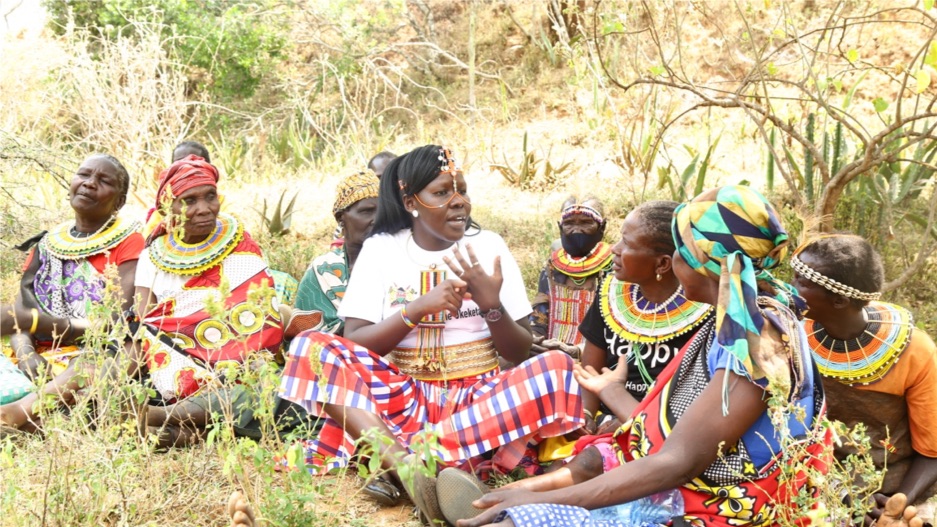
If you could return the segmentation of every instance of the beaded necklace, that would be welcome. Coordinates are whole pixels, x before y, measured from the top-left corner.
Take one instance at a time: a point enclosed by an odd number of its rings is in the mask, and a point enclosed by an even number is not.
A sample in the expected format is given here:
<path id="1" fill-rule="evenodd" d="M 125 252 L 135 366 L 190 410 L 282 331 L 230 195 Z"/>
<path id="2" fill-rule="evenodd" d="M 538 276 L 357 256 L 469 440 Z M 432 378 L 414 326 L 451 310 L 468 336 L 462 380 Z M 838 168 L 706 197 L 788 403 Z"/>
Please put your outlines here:
<path id="1" fill-rule="evenodd" d="M 599 242 L 587 256 L 580 258 L 570 257 L 562 247 L 553 252 L 550 258 L 551 264 L 560 272 L 574 279 L 582 279 L 596 273 L 601 270 L 610 265 L 612 258 L 610 247 L 606 242 Z"/>
<path id="2" fill-rule="evenodd" d="M 154 265 L 161 270 L 174 274 L 186 276 L 199 274 L 218 264 L 234 251 L 243 238 L 243 227 L 233 216 L 219 213 L 214 231 L 203 241 L 193 244 L 186 244 L 181 237 L 182 229 L 174 229 L 153 241 L 149 248 L 149 256 Z"/>
<path id="3" fill-rule="evenodd" d="M 81 233 L 77 235 L 72 232 L 74 223 L 70 222 L 63 223 L 50 230 L 43 239 L 44 248 L 57 258 L 65 260 L 74 260 L 83 259 L 110 250 L 133 233 L 139 230 L 141 226 L 139 222 L 127 220 L 118 217 L 106 222 L 96 231 L 90 234 Z"/>
<path id="4" fill-rule="evenodd" d="M 804 327 L 820 373 L 848 385 L 862 384 L 867 385 L 880 380 L 900 358 L 901 353 L 908 347 L 913 330 L 913 317 L 908 310 L 893 304 L 873 301 L 863 309 L 868 323 L 862 334 L 854 339 L 845 340 L 832 338 L 823 326 L 811 319 L 804 319 Z"/>
<path id="5" fill-rule="evenodd" d="M 601 284 L 599 293 L 600 309 L 604 322 L 617 334 L 626 340 L 645 344 L 666 341 L 695 329 L 707 316 L 713 310 L 713 306 L 688 300 L 684 295 L 682 286 L 678 287 L 674 294 L 664 302 L 654 303 L 643 297 L 637 284 L 622 282 L 610 276 Z"/>

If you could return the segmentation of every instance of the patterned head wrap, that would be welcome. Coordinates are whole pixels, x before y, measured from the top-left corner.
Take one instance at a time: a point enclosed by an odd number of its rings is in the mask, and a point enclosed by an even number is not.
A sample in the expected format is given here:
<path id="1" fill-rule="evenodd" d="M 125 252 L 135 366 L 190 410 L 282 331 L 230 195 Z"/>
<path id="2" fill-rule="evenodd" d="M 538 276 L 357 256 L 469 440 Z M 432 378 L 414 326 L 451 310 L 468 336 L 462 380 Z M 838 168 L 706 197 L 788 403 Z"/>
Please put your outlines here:
<path id="1" fill-rule="evenodd" d="M 783 303 L 792 306 L 795 310 L 804 308 L 803 300 L 787 285 L 774 279 L 767 270 L 776 266 L 784 257 L 788 248 L 788 236 L 770 203 L 758 192 L 743 186 L 726 186 L 702 193 L 691 201 L 677 207 L 673 224 L 673 234 L 677 250 L 689 266 L 698 272 L 719 281 L 719 295 L 716 320 L 717 342 L 733 355 L 750 374 L 753 370 L 751 351 L 758 349 L 764 319 L 756 303 L 759 292 L 758 280 L 766 281 L 773 287 Z"/>
<path id="2" fill-rule="evenodd" d="M 149 210 L 144 231 L 148 245 L 153 240 L 166 233 L 165 221 L 165 210 L 171 206 L 172 199 L 193 188 L 206 185 L 216 187 L 219 179 L 219 174 L 216 167 L 194 154 L 191 154 L 175 162 L 160 174 L 154 207 Z"/>
<path id="3" fill-rule="evenodd" d="M 362 171 L 344 179 L 339 185 L 336 191 L 336 197 L 333 207 L 333 215 L 337 215 L 338 213 L 347 209 L 359 201 L 365 199 L 378 197 L 380 180 L 372 171 Z"/>

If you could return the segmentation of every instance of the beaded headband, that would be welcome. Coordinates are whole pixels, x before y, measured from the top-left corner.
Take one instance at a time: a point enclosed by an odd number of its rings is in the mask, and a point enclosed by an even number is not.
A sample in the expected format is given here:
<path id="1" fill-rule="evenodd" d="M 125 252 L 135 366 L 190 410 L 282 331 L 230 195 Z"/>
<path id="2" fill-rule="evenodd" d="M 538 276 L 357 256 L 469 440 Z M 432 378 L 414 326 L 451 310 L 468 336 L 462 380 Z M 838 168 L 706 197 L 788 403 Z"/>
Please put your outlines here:
<path id="1" fill-rule="evenodd" d="M 461 170 L 461 166 L 456 163 L 455 159 L 448 148 L 440 148 L 438 157 L 437 158 L 440 163 L 440 174 L 450 174 L 454 179 Z M 406 192 L 408 186 L 406 182 L 402 181 L 398 181 L 399 190 Z"/>
<path id="2" fill-rule="evenodd" d="M 792 256 L 790 263 L 793 270 L 805 278 L 816 284 L 821 286 L 830 291 L 848 298 L 865 301 L 869 301 L 878 300 L 881 296 L 881 292 L 864 292 L 828 277 L 818 272 L 810 267 L 800 260 L 797 256 Z"/>
<path id="3" fill-rule="evenodd" d="M 603 216 L 594 208 L 584 205 L 571 205 L 562 211 L 561 220 L 562 221 L 574 215 L 578 214 L 587 216 L 601 224 L 604 220 Z"/>
<path id="4" fill-rule="evenodd" d="M 456 178 L 457 173 L 461 171 L 461 167 L 456 163 L 455 159 L 448 148 L 440 148 L 438 159 L 440 162 L 440 173 L 447 173 Z"/>

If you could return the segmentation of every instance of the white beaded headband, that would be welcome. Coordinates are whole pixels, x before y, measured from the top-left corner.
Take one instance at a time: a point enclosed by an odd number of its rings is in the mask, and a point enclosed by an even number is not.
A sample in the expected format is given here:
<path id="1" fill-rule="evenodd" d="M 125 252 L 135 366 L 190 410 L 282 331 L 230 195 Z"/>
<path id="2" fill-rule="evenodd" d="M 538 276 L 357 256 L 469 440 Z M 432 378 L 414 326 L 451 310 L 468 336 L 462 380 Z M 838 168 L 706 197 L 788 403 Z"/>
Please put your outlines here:
<path id="1" fill-rule="evenodd" d="M 796 255 L 791 258 L 791 267 L 800 275 L 814 283 L 821 286 L 834 293 L 849 298 L 865 301 L 869 301 L 878 300 L 881 296 L 881 292 L 864 292 L 828 277 L 818 272 L 810 267 L 800 260 Z"/>
<path id="2" fill-rule="evenodd" d="M 604 222 L 604 218 L 595 208 L 580 204 L 574 204 L 566 207 L 561 214 L 561 221 L 566 219 L 571 216 L 577 214 L 585 215 L 600 223 Z"/>

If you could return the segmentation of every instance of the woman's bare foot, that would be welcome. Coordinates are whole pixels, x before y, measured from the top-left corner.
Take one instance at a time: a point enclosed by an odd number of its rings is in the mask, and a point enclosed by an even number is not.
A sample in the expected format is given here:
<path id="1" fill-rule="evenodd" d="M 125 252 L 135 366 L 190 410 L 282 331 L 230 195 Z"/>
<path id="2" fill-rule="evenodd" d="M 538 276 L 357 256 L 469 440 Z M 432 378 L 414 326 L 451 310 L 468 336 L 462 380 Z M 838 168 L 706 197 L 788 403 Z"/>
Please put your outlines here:
<path id="1" fill-rule="evenodd" d="M 905 495 L 900 492 L 888 498 L 881 516 L 875 524 L 878 527 L 923 527 L 923 519 L 918 516 L 916 507 L 907 505 L 907 499 Z"/>
<path id="2" fill-rule="evenodd" d="M 259 527 L 256 521 L 251 507 L 241 492 L 236 491 L 232 493 L 227 506 L 227 512 L 231 520 L 230 527 Z"/>

